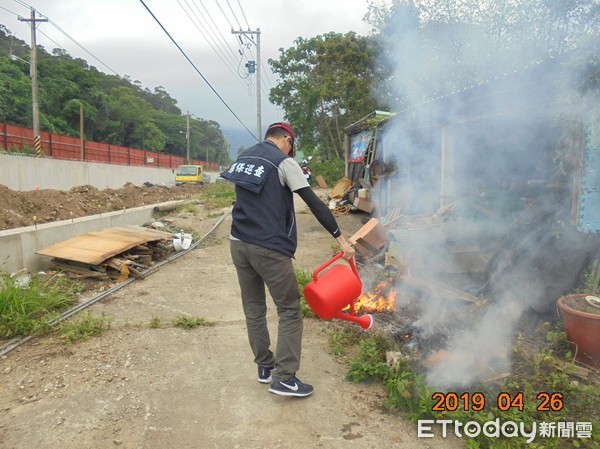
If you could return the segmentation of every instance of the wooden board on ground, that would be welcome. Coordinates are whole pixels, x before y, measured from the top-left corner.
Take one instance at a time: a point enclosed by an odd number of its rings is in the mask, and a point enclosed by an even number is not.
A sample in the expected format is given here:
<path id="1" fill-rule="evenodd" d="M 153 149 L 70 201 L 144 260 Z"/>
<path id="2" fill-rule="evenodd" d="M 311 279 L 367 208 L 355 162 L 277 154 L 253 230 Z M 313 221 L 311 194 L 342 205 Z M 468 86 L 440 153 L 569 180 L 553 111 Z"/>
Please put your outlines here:
<path id="1" fill-rule="evenodd" d="M 172 239 L 172 234 L 165 232 L 142 227 L 130 226 L 132 227 L 116 227 L 81 235 L 56 244 L 36 252 L 37 254 L 94 265 L 98 265 L 110 258 L 141 244 L 153 241 Z"/>

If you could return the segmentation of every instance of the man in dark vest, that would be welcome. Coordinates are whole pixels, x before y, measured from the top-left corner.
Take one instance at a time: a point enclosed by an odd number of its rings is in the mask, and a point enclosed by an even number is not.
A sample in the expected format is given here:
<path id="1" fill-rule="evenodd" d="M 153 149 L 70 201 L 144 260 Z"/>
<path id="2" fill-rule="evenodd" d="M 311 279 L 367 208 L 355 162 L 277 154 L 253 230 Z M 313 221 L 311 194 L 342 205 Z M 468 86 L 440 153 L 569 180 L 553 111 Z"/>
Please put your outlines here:
<path id="1" fill-rule="evenodd" d="M 236 201 L 232 211 L 233 220 L 231 230 L 231 256 L 237 272 L 250 345 L 258 368 L 258 382 L 271 384 L 269 391 L 277 395 L 301 397 L 309 396 L 313 391 L 313 387 L 300 381 L 296 375 L 300 365 L 303 324 L 300 312 L 300 295 L 292 261 L 297 247 L 297 233 L 293 199 L 294 191 L 303 199 L 319 222 L 339 243 L 344 258 L 351 259 L 355 254 L 354 249 L 342 235 L 334 216 L 325 204 L 318 198 L 309 185 L 300 167 L 294 159 L 295 134 L 290 124 L 285 122 L 270 124 L 266 132 L 264 141 L 245 150 L 231 167 L 220 175 L 236 185 Z M 276 351 L 272 351 L 266 316 L 267 310 L 265 285 L 269 290 L 277 309 L 279 319 Z"/>

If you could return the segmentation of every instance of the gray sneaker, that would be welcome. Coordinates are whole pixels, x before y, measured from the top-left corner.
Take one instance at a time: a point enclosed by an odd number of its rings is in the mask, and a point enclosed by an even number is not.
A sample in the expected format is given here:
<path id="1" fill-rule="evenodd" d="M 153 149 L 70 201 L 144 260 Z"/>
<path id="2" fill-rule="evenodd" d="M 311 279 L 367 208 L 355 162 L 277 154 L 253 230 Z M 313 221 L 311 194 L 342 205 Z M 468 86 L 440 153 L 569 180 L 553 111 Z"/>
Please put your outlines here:
<path id="1" fill-rule="evenodd" d="M 269 392 L 273 393 L 277 395 L 285 396 L 304 397 L 311 395 L 313 392 L 313 388 L 311 385 L 302 383 L 296 376 L 292 376 L 291 378 L 285 381 L 274 381 L 269 388 Z"/>
<path id="2" fill-rule="evenodd" d="M 265 384 L 271 383 L 272 381 L 271 373 L 273 369 L 273 368 L 261 365 L 259 365 L 258 368 L 258 382 Z"/>

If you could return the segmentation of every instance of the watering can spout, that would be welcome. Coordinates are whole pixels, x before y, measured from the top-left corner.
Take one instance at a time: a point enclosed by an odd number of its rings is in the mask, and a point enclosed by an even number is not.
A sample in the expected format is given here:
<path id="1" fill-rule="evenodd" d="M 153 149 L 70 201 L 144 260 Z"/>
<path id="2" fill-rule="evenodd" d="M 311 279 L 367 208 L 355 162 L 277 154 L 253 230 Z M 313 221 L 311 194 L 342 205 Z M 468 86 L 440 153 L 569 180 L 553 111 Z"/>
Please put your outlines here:
<path id="1" fill-rule="evenodd" d="M 335 316 L 335 318 L 354 322 L 360 325 L 364 330 L 368 330 L 372 326 L 373 322 L 373 317 L 369 314 L 358 316 L 351 314 L 346 313 L 339 311 Z"/>

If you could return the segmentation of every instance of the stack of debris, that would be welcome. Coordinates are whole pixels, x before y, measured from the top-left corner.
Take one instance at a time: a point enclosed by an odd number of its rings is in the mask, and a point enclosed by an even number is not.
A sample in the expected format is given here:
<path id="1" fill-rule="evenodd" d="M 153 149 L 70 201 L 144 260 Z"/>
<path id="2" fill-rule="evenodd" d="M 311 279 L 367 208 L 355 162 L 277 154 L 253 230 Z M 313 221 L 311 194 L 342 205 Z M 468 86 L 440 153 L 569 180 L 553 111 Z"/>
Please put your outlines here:
<path id="1" fill-rule="evenodd" d="M 370 194 L 370 190 L 354 184 L 350 179 L 344 177 L 328 193 L 326 202 L 328 203 L 330 209 L 337 215 L 356 210 L 362 211 L 370 214 L 373 210 Z"/>
<path id="2" fill-rule="evenodd" d="M 80 235 L 35 252 L 38 254 L 52 257 L 51 264 L 54 268 L 64 271 L 73 276 L 83 278 L 116 279 L 119 283 L 132 276 L 139 278 L 144 277 L 144 273 L 158 261 L 166 258 L 174 249 L 165 242 L 173 240 L 173 234 L 166 232 L 142 227 L 131 226 L 127 227 L 116 227 Z"/>

